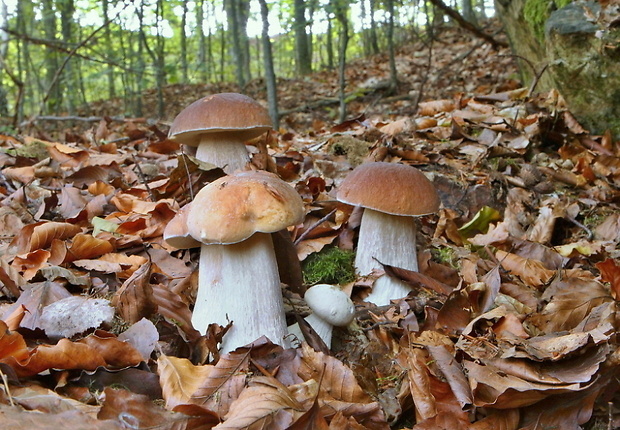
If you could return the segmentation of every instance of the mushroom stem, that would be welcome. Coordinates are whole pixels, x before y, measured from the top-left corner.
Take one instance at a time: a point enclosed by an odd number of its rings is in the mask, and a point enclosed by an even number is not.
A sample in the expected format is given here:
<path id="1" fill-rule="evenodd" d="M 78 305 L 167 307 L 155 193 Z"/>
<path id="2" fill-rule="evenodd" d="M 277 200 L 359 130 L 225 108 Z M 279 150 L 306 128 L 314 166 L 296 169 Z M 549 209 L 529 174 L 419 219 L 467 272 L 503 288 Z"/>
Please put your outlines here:
<path id="1" fill-rule="evenodd" d="M 245 145 L 245 139 L 241 133 L 228 132 L 226 133 L 207 133 L 202 135 L 197 149 L 196 156 L 199 160 L 213 164 L 218 167 L 222 167 L 225 173 L 229 174 L 239 170 L 243 170 L 250 161 L 249 155 Z"/>
<path id="2" fill-rule="evenodd" d="M 287 348 L 289 344 L 284 337 L 287 333 L 286 323 L 277 265 L 270 234 L 256 233 L 249 238 L 239 243 L 224 245 L 202 245 L 199 269 L 199 288 L 193 313 L 192 322 L 195 328 L 204 334 L 209 324 L 214 323 L 224 325 L 233 320 L 233 325 L 223 339 L 221 350 L 225 353 L 252 342 L 264 335 L 273 342 Z"/>
<path id="3" fill-rule="evenodd" d="M 327 348 L 331 348 L 331 344 L 333 328 L 333 325 L 327 321 L 321 318 L 314 313 L 312 313 L 305 318 L 306 321 L 314 330 L 323 341 L 327 347 Z"/>
<path id="4" fill-rule="evenodd" d="M 381 263 L 413 271 L 418 271 L 418 267 L 416 247 L 416 237 L 417 229 L 414 217 L 392 215 L 366 208 L 362 217 L 355 263 L 355 267 L 360 275 L 367 275 L 375 269 L 381 269 Z M 380 306 L 389 304 L 390 300 L 404 297 L 412 290 L 407 284 L 385 275 L 375 281 L 372 292 L 365 300 Z"/>

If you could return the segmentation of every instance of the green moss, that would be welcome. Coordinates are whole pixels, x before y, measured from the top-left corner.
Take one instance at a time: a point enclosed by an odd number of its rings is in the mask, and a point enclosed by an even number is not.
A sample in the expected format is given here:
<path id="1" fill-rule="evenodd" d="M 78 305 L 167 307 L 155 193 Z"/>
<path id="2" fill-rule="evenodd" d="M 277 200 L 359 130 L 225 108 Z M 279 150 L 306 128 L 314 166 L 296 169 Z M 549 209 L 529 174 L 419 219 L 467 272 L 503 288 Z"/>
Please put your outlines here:
<path id="1" fill-rule="evenodd" d="M 544 41 L 544 31 L 545 23 L 549 17 L 552 11 L 563 7 L 572 2 L 572 0 L 526 0 L 523 11 L 525 20 L 539 40 Z"/>
<path id="2" fill-rule="evenodd" d="M 28 144 L 21 146 L 17 146 L 14 148 L 6 149 L 6 153 L 15 156 L 19 156 L 27 158 L 31 158 L 39 160 L 49 157 L 49 153 L 44 143 L 36 140 Z"/>
<path id="3" fill-rule="evenodd" d="M 355 279 L 354 259 L 355 255 L 352 251 L 342 250 L 336 247 L 327 247 L 317 253 L 313 254 L 307 258 L 303 266 L 303 277 L 306 284 L 313 285 L 318 283 L 339 284 L 345 284 L 351 282 Z"/>

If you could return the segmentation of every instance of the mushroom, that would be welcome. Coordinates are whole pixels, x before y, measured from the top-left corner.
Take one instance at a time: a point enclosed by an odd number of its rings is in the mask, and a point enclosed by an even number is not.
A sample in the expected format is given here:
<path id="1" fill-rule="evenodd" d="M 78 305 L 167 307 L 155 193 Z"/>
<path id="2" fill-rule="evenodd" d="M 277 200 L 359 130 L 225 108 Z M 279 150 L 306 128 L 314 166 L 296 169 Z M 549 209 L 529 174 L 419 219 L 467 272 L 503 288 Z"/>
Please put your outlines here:
<path id="1" fill-rule="evenodd" d="M 224 325 L 233 320 L 233 325 L 223 338 L 222 352 L 226 353 L 240 346 L 246 345 L 263 336 L 284 347 L 288 346 L 285 337 L 287 330 L 277 265 L 271 237 L 271 233 L 302 222 L 304 215 L 304 208 L 301 198 L 294 188 L 273 174 L 262 171 L 245 171 L 217 179 L 200 190 L 191 204 L 187 217 L 188 233 L 202 244 L 199 265 L 199 285 L 192 317 L 193 326 L 203 334 L 211 323 Z"/>
<path id="2" fill-rule="evenodd" d="M 351 323 L 354 317 L 355 307 L 348 295 L 336 286 L 327 284 L 318 284 L 309 288 L 303 297 L 313 313 L 305 318 L 306 322 L 310 325 L 323 341 L 328 348 L 331 348 L 332 331 L 334 326 L 343 327 Z M 296 323 L 289 327 L 289 333 L 294 334 L 300 339 L 303 335 L 298 323 Z"/>
<path id="3" fill-rule="evenodd" d="M 417 222 L 413 218 L 437 212 L 440 203 L 438 195 L 433 185 L 422 172 L 411 166 L 385 162 L 372 162 L 360 165 L 351 172 L 342 183 L 337 194 L 337 199 L 344 203 L 364 208 L 360 229 L 355 262 L 355 266 L 359 275 L 368 275 L 375 269 L 381 268 L 381 263 L 418 272 L 416 245 Z M 372 292 L 365 300 L 380 306 L 388 304 L 392 300 L 404 297 L 412 290 L 406 283 L 388 276 L 383 276 L 375 281 Z"/>
<path id="4" fill-rule="evenodd" d="M 187 224 L 187 218 L 191 204 L 191 202 L 182 207 L 166 226 L 163 233 L 163 239 L 170 245 L 179 249 L 187 249 L 200 246 L 200 242 L 196 240 L 189 234 Z"/>
<path id="5" fill-rule="evenodd" d="M 272 122 L 267 110 L 252 98 L 238 93 L 222 93 L 204 97 L 194 102 L 181 111 L 174 120 L 169 131 L 170 138 L 186 145 L 197 147 L 196 157 L 200 160 L 222 168 L 228 174 L 245 168 L 250 159 L 245 146 L 246 141 L 259 136 L 272 127 Z"/>

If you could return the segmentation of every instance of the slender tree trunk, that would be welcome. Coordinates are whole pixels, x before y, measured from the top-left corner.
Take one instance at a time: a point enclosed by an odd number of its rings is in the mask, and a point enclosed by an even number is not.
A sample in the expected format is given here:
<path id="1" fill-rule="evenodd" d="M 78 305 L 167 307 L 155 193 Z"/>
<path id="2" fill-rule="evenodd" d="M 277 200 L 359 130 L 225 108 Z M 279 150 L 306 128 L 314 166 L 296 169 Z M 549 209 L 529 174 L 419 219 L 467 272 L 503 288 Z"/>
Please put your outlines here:
<path id="1" fill-rule="evenodd" d="M 348 4 L 344 3 L 339 0 L 335 0 L 333 4 L 336 18 L 340 24 L 339 41 L 339 118 L 340 122 L 345 121 L 347 112 L 346 109 L 346 101 L 345 97 L 346 89 L 346 78 L 345 74 L 346 70 L 346 54 L 349 38 L 349 24 L 347 16 L 348 8 Z"/>
<path id="2" fill-rule="evenodd" d="M 238 7 L 239 5 L 237 0 L 225 0 L 225 7 L 227 16 L 228 30 L 232 40 L 232 51 L 233 55 L 236 79 L 240 88 L 244 88 L 247 82 L 246 79 L 246 75 L 243 69 L 244 67 L 242 53 L 243 49 L 241 45 L 240 34 L 240 28 Z"/>
<path id="3" fill-rule="evenodd" d="M 55 75 L 59 67 L 57 52 L 54 50 L 45 50 L 45 88 L 44 92 L 49 94 L 47 101 L 47 109 L 49 113 L 58 114 L 59 109 L 62 102 L 62 95 L 60 88 L 59 81 L 55 80 Z M 57 24 L 54 7 L 53 0 L 41 0 L 42 12 L 43 30 L 46 39 L 51 43 L 56 42 L 56 28 Z"/>
<path id="4" fill-rule="evenodd" d="M 160 26 L 159 23 L 164 21 L 165 18 L 164 13 L 164 0 L 157 0 L 156 12 L 157 22 L 156 50 L 153 54 L 154 65 L 156 77 L 158 116 L 159 118 L 163 118 L 165 114 L 165 107 L 163 90 L 166 84 L 165 61 L 165 38 L 159 31 Z"/>
<path id="5" fill-rule="evenodd" d="M 144 91 L 144 77 L 146 65 L 144 58 L 144 52 L 145 48 L 148 48 L 144 31 L 144 5 L 143 1 L 140 1 L 137 11 L 139 22 L 139 35 L 136 62 L 136 80 L 135 91 L 133 95 L 134 103 L 134 114 L 137 116 L 142 116 L 143 112 L 142 95 Z"/>
<path id="6" fill-rule="evenodd" d="M 326 39 L 327 63 L 328 69 L 334 69 L 334 59 L 333 38 L 333 34 L 332 21 L 331 14 L 328 14 L 328 23 Z"/>
<path id="7" fill-rule="evenodd" d="M 272 120 L 274 129 L 279 129 L 279 118 L 277 98 L 277 93 L 276 78 L 274 68 L 271 42 L 269 34 L 268 7 L 265 0 L 259 0 L 261 9 L 262 29 L 262 35 L 263 57 L 265 73 L 265 79 L 267 94 L 269 114 Z"/>
<path id="8" fill-rule="evenodd" d="M 187 46 L 187 38 L 186 33 L 187 19 L 188 9 L 186 1 L 182 1 L 182 12 L 180 30 L 180 58 L 181 62 L 182 82 L 187 83 L 189 79 L 188 76 Z M 201 28 L 200 26 L 197 28 Z"/>
<path id="9" fill-rule="evenodd" d="M 369 3 L 370 8 L 369 12 L 370 20 L 370 43 L 373 55 L 377 55 L 380 51 L 378 41 L 377 31 L 377 27 L 375 19 L 376 5 L 376 0 L 370 0 Z"/>
<path id="10" fill-rule="evenodd" d="M 465 20 L 476 26 L 478 26 L 476 15 L 475 16 L 472 0 L 461 0 L 462 15 Z"/>
<path id="11" fill-rule="evenodd" d="M 244 79 L 246 83 L 252 79 L 251 68 L 250 41 L 247 32 L 247 25 L 249 17 L 250 4 L 249 0 L 231 0 L 238 2 L 237 12 L 238 16 L 238 27 L 241 50 L 242 71 L 244 74 Z"/>
<path id="12" fill-rule="evenodd" d="M 74 88 L 74 91 L 66 91 L 64 98 L 66 105 L 66 109 L 70 115 L 74 114 L 76 107 L 79 94 L 77 89 L 80 88 L 76 73 L 76 62 L 74 58 L 70 58 L 65 65 L 63 73 L 63 78 L 59 80 L 59 88 Z M 61 17 L 61 32 L 63 41 L 66 47 L 70 47 L 74 44 L 73 31 L 74 22 L 73 15 L 75 11 L 75 6 L 73 0 L 61 0 L 56 2 L 60 9 Z"/>
<path id="13" fill-rule="evenodd" d="M 208 82 L 210 77 L 208 64 L 207 61 L 207 53 L 206 38 L 203 27 L 204 23 L 204 0 L 201 0 L 196 3 L 196 25 L 195 30 L 198 37 L 198 52 L 197 59 L 198 63 L 199 79 L 202 83 Z M 209 27 L 209 37 L 211 33 L 211 29 Z"/>
<path id="14" fill-rule="evenodd" d="M 398 85 L 398 80 L 395 57 L 395 44 L 394 39 L 395 15 L 394 0 L 385 0 L 385 4 L 387 11 L 388 15 L 387 32 L 387 39 L 389 59 L 390 77 L 390 90 L 395 91 Z"/>
<path id="15" fill-rule="evenodd" d="M 4 75 L 4 65 L 6 61 L 6 57 L 8 50 L 8 34 L 4 31 L 0 30 L 0 75 Z M 2 79 L 0 79 L 0 116 L 8 116 L 8 108 L 7 91 L 2 82 Z M 1 14 L 3 23 L 8 23 L 8 8 L 6 2 L 2 1 L 0 14 Z"/>
<path id="16" fill-rule="evenodd" d="M 306 7 L 305 0 L 294 0 L 293 4 L 294 10 L 294 28 L 296 52 L 296 65 L 297 73 L 301 75 L 306 75 L 312 72 L 311 61 L 309 54 L 306 15 L 305 17 Z"/>
<path id="17" fill-rule="evenodd" d="M 114 68 L 112 64 L 107 64 L 107 74 L 108 96 L 111 99 L 116 97 L 115 79 L 114 72 Z M 107 25 L 104 31 L 104 38 L 106 46 L 111 49 L 112 45 L 112 41 L 110 25 Z M 102 0 L 102 12 L 104 21 L 107 22 L 109 21 L 109 0 Z"/>

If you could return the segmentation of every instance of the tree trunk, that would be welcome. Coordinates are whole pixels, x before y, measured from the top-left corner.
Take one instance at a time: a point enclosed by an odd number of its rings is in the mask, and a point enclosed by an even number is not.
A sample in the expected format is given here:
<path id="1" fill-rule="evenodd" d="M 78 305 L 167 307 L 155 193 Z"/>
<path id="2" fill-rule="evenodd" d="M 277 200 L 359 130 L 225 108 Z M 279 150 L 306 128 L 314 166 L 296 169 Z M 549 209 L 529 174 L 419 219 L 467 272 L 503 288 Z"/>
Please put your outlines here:
<path id="1" fill-rule="evenodd" d="M 533 67 L 524 62 L 519 63 L 523 78 L 530 85 L 536 82 L 536 74 L 548 66 L 538 81 L 537 89 L 543 91 L 555 88 L 560 92 L 568 104 L 570 110 L 582 124 L 595 133 L 603 133 L 609 129 L 616 138 L 620 138 L 620 59 L 617 54 L 610 46 L 620 46 L 620 35 L 612 30 L 613 22 L 607 23 L 603 20 L 593 21 L 590 16 L 605 16 L 605 6 L 596 1 L 576 2 L 555 10 L 549 0 L 549 7 L 538 11 L 532 9 L 526 0 L 496 0 L 496 9 L 503 23 L 510 40 L 514 53 L 526 59 Z M 612 2 L 609 7 L 614 7 Z"/>
<path id="2" fill-rule="evenodd" d="M 240 38 L 240 29 L 239 14 L 238 10 L 239 4 L 237 0 L 225 0 L 225 6 L 228 25 L 228 29 L 232 42 L 232 54 L 234 61 L 235 73 L 238 84 L 240 88 L 244 88 L 247 82 L 244 67 L 242 42 Z"/>
<path id="3" fill-rule="evenodd" d="M 385 4 L 387 11 L 388 15 L 387 34 L 387 38 L 389 58 L 390 74 L 390 87 L 391 91 L 395 91 L 398 85 L 398 80 L 395 57 L 394 29 L 395 25 L 395 16 L 394 18 L 395 11 L 394 4 L 394 0 L 385 0 Z"/>
<path id="4" fill-rule="evenodd" d="M 49 49 L 45 51 L 45 86 L 48 96 L 46 105 L 48 113 L 54 114 L 58 114 L 62 100 L 62 94 L 60 90 L 59 80 L 55 80 L 55 75 L 59 67 L 57 51 Z M 53 2 L 53 0 L 42 0 L 41 4 L 42 8 L 42 16 L 44 35 L 48 42 L 52 43 L 56 42 L 56 28 L 57 24 Z"/>
<path id="5" fill-rule="evenodd" d="M 115 79 L 114 72 L 114 68 L 112 64 L 108 63 L 107 68 L 107 75 L 108 97 L 110 99 L 116 97 Z M 108 22 L 110 18 L 109 17 L 109 0 L 102 0 L 102 11 L 104 22 Z M 111 34 L 110 25 L 107 25 L 104 30 L 104 40 L 107 47 L 112 47 L 112 39 Z"/>
<path id="6" fill-rule="evenodd" d="M 203 83 L 208 82 L 209 78 L 207 59 L 207 55 L 206 38 L 203 27 L 204 23 L 204 0 L 201 0 L 196 3 L 196 26 L 195 31 L 198 37 L 198 48 L 197 59 L 199 75 L 199 80 Z M 209 28 L 209 34 L 210 32 L 210 26 Z"/>
<path id="7" fill-rule="evenodd" d="M 346 54 L 349 38 L 349 24 L 347 16 L 348 4 L 340 0 L 334 0 L 333 5 L 336 18 L 340 24 L 339 41 L 339 121 L 342 122 L 346 119 L 347 110 L 346 112 Z"/>
<path id="8" fill-rule="evenodd" d="M 369 3 L 370 8 L 369 12 L 370 20 L 370 44 L 373 54 L 376 55 L 380 52 L 378 41 L 377 31 L 377 27 L 375 19 L 376 5 L 376 0 L 370 0 Z"/>
<path id="9" fill-rule="evenodd" d="M 476 16 L 474 12 L 473 3 L 472 5 L 472 0 L 461 0 L 461 3 L 462 15 L 465 20 L 476 26 L 478 26 L 478 24 Z"/>
<path id="10" fill-rule="evenodd" d="M 268 7 L 265 0 L 259 0 L 261 9 L 262 29 L 262 35 L 263 57 L 265 72 L 265 79 L 267 94 L 269 114 L 272 120 L 274 129 L 278 131 L 279 125 L 279 117 L 277 99 L 277 93 L 276 78 L 274 69 L 272 49 L 269 33 L 268 11 Z"/>
<path id="11" fill-rule="evenodd" d="M 296 51 L 296 65 L 297 73 L 301 75 L 306 75 L 311 73 L 312 69 L 311 61 L 309 53 L 306 16 L 305 15 L 306 9 L 305 0 L 294 0 L 294 27 Z"/>
<path id="12" fill-rule="evenodd" d="M 188 11 L 187 2 L 183 1 L 182 4 L 182 11 L 180 29 L 180 57 L 182 77 L 182 82 L 187 84 L 188 80 L 188 71 L 187 48 L 187 38 L 186 33 L 187 17 Z M 201 26 L 197 27 L 201 29 Z"/>
<path id="13" fill-rule="evenodd" d="M 7 52 L 8 48 L 8 34 L 4 31 L 0 30 L 0 75 L 4 74 L 4 66 Z M 7 93 L 6 89 L 3 84 L 0 78 L 0 116 L 8 117 L 8 106 Z M 8 10 L 6 2 L 3 1 L 2 4 L 1 14 L 3 22 L 6 23 L 8 22 Z"/>
<path id="14" fill-rule="evenodd" d="M 65 65 L 63 72 L 63 78 L 59 80 L 59 86 L 66 88 L 73 88 L 73 91 L 66 91 L 64 99 L 66 104 L 66 110 L 70 115 L 74 115 L 79 95 L 78 89 L 80 88 L 76 71 L 76 62 L 74 58 L 69 58 Z M 74 22 L 73 15 L 75 11 L 75 6 L 73 0 L 61 0 L 56 3 L 60 9 L 61 17 L 61 32 L 63 41 L 66 46 L 70 47 L 74 44 L 73 35 L 73 28 Z"/>

